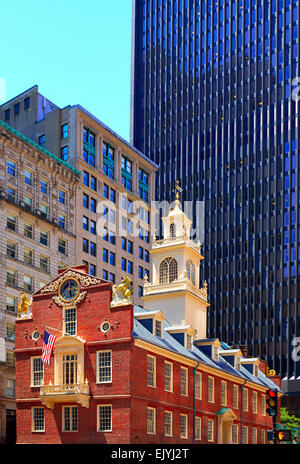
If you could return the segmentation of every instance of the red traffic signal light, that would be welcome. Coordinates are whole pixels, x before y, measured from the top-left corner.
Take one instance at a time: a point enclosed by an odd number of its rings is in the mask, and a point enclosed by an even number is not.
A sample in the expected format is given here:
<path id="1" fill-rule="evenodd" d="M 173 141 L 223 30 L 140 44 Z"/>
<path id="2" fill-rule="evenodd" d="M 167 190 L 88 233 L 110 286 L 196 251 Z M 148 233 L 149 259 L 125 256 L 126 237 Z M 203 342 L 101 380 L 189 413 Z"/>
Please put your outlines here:
<path id="1" fill-rule="evenodd" d="M 270 389 L 266 391 L 267 395 L 267 399 L 266 402 L 269 407 L 266 410 L 267 414 L 270 416 L 274 418 L 277 416 L 277 391 L 275 390 Z"/>

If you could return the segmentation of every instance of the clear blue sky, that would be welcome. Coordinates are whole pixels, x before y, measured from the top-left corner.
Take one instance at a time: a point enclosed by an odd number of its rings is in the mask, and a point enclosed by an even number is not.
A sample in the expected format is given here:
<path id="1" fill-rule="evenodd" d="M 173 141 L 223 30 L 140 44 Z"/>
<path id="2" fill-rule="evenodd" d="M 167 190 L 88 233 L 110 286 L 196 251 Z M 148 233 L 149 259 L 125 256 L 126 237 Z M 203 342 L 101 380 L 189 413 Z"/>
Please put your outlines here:
<path id="1" fill-rule="evenodd" d="M 0 80 L 5 79 L 5 100 L 8 100 L 36 84 L 42 94 L 61 107 L 68 105 L 80 104 L 124 138 L 129 141 L 130 103 L 131 18 L 131 0 L 14 0 L 7 2 L 1 1 L 0 16 Z"/>

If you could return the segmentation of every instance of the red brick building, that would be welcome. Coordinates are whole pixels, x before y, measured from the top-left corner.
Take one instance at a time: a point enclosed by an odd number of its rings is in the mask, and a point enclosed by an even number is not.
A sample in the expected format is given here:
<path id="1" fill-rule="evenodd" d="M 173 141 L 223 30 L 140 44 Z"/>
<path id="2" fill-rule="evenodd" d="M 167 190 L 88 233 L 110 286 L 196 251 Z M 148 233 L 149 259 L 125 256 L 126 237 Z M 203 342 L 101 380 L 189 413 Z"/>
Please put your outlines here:
<path id="1" fill-rule="evenodd" d="M 131 304 L 130 299 L 113 297 L 112 284 L 87 274 L 85 266 L 77 266 L 60 272 L 56 278 L 33 295 L 31 311 L 16 320 L 16 375 L 17 443 L 119 443 L 196 444 L 213 443 L 263 443 L 267 443 L 267 430 L 272 429 L 272 420 L 266 413 L 266 391 L 270 388 L 278 388 L 271 378 L 266 376 L 258 359 L 244 357 L 240 349 L 232 349 L 216 339 L 211 340 L 204 338 L 200 323 L 197 332 L 189 320 L 189 305 L 183 308 L 181 322 L 176 321 L 176 303 L 182 305 L 182 297 L 195 298 L 194 304 L 201 320 L 201 310 L 207 306 L 205 285 L 201 290 L 186 282 L 194 276 L 189 263 L 186 272 L 181 273 L 181 265 L 188 262 L 175 255 L 178 250 L 183 250 L 183 256 L 191 251 L 186 241 L 180 245 L 180 236 L 175 234 L 171 245 L 177 249 L 168 248 L 167 255 L 177 261 L 177 268 L 165 270 L 165 259 L 157 257 L 163 250 L 158 243 L 153 248 L 154 260 L 161 267 L 153 274 L 154 284 L 145 283 L 145 305 L 158 291 L 157 310 L 153 306 L 148 310 Z M 41 361 L 44 329 L 56 336 L 50 366 Z M 168 302 L 172 299 L 173 321 Z M 169 311 L 168 321 L 165 317 L 164 307 Z M 167 235 L 162 245 L 167 247 Z M 174 299 L 175 294 L 181 295 L 179 300 Z M 170 258 L 166 264 L 174 266 Z"/>

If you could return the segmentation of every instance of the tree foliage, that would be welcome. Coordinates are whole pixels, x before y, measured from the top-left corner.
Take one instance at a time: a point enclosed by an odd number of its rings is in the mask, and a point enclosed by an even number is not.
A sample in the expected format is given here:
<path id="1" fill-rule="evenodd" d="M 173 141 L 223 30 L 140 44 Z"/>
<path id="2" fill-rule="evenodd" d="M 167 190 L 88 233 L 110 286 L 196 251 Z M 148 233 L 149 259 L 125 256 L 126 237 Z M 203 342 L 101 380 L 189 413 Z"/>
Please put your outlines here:
<path id="1" fill-rule="evenodd" d="M 300 418 L 299 418 L 294 415 L 289 415 L 287 408 L 283 407 L 280 410 L 280 423 L 286 425 L 288 429 L 290 429 L 294 427 L 300 428 Z"/>

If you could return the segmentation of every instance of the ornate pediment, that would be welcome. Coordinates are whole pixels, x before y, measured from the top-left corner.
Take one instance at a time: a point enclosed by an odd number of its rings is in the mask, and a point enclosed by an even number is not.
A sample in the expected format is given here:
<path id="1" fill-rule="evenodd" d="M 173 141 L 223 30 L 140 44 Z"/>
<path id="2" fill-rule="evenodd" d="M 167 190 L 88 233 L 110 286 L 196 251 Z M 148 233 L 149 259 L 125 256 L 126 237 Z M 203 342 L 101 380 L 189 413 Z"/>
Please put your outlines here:
<path id="1" fill-rule="evenodd" d="M 42 288 L 38 293 L 45 294 L 58 291 L 59 288 L 62 282 L 68 279 L 74 279 L 79 282 L 81 287 L 86 288 L 95 285 L 99 285 L 103 282 L 99 279 L 94 277 L 87 274 L 80 273 L 80 272 L 70 269 L 62 273 L 59 277 Z"/>

